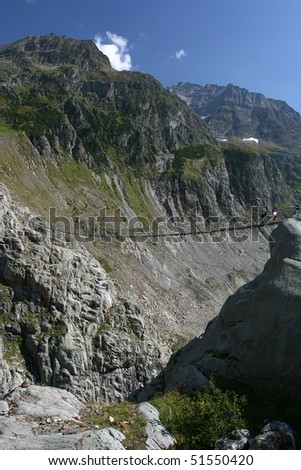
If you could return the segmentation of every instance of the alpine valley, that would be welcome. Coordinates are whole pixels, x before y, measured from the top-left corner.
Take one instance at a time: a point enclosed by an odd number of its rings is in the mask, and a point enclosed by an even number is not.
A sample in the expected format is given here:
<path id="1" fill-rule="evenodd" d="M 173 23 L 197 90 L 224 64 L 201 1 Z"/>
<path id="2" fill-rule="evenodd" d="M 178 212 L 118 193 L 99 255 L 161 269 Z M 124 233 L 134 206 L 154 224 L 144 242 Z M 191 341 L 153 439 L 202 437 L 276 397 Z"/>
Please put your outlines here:
<path id="1" fill-rule="evenodd" d="M 167 90 L 152 76 L 136 72 L 117 72 L 92 41 L 50 35 L 32 36 L 0 47 L 0 398 L 4 416 L 0 417 L 0 429 L 17 412 L 37 417 L 32 410 L 24 412 L 23 398 L 44 400 L 40 387 L 47 393 L 57 393 L 55 400 L 64 399 L 74 411 L 63 420 L 78 417 L 83 402 L 95 406 L 149 400 L 152 396 L 176 389 L 189 392 L 209 386 L 211 372 L 222 379 L 242 383 L 259 392 L 265 389 L 295 393 L 300 380 L 300 309 L 298 305 L 300 281 L 299 243 L 301 235 L 300 221 L 289 219 L 273 232 L 271 260 L 268 238 L 276 225 L 258 227 L 261 209 L 268 208 L 268 221 L 276 210 L 280 222 L 293 214 L 293 206 L 299 201 L 301 173 L 301 116 L 286 104 L 234 86 L 200 85 L 180 83 Z M 40 447 L 32 436 L 39 434 L 36 428 L 26 429 L 20 442 L 3 432 L 3 448 L 78 448 L 74 442 L 56 440 L 57 422 L 48 441 L 40 436 Z M 85 448 L 123 448 L 118 429 L 106 435 L 84 435 Z M 176 443 L 171 435 L 168 442 L 154 444 L 154 437 L 148 439 L 146 448 L 168 448 Z M 260 298 L 258 285 L 269 286 L 268 291 L 276 300 Z M 138 405 L 147 421 L 151 404 Z M 260 348 L 267 335 L 270 339 L 267 354 Z M 279 321 L 286 312 L 295 320 Z M 51 419 L 63 411 L 45 413 Z M 291 345 L 296 363 L 291 368 Z M 281 336 L 280 347 L 275 339 Z M 282 260 L 289 264 L 284 270 Z"/>

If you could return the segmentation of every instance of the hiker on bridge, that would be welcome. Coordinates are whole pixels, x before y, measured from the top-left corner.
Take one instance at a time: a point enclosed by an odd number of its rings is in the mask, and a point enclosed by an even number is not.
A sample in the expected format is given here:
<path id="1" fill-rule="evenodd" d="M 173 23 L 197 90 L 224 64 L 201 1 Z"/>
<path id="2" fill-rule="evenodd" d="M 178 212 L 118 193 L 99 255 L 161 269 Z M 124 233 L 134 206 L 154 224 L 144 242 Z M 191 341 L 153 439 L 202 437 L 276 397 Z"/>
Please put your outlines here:
<path id="1" fill-rule="evenodd" d="M 263 209 L 261 213 L 260 220 L 260 225 L 264 224 L 265 221 L 267 216 L 267 209 Z"/>

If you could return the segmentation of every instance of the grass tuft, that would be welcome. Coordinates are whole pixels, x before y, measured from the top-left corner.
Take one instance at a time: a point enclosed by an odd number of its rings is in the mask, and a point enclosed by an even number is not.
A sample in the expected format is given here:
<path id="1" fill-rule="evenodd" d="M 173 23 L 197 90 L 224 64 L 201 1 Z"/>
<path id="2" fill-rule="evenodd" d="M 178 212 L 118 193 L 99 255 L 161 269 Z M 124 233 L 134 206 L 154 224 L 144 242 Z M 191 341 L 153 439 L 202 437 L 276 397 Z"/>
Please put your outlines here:
<path id="1" fill-rule="evenodd" d="M 126 438 L 122 443 L 128 449 L 138 450 L 139 449 L 145 450 L 146 448 L 145 444 L 146 436 L 145 430 L 146 422 L 143 416 L 138 413 L 134 404 L 128 401 L 123 401 L 125 402 L 105 405 L 93 404 L 88 406 L 90 410 L 83 419 L 85 423 L 98 429 L 102 429 L 108 427 L 112 427 L 118 429 L 124 434 Z M 110 417 L 114 418 L 113 422 L 110 421 Z"/>

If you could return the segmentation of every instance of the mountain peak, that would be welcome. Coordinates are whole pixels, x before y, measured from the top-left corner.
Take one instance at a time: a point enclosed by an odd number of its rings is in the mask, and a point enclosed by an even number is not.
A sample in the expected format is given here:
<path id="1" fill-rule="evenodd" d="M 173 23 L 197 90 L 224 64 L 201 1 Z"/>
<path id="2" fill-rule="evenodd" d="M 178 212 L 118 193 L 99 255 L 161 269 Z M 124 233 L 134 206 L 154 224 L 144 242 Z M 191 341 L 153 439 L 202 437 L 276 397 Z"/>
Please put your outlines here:
<path id="1" fill-rule="evenodd" d="M 218 139 L 245 138 L 255 138 L 267 142 L 271 142 L 287 149 L 300 148 L 301 126 L 301 115 L 283 101 L 267 98 L 263 94 L 252 92 L 231 83 L 225 86 L 210 84 L 203 86 L 195 84 L 182 82 L 177 85 L 173 85 L 170 89 L 188 103 L 197 114 L 206 119 L 207 123 Z"/>
<path id="2" fill-rule="evenodd" d="M 85 70 L 100 71 L 107 69 L 111 69 L 110 61 L 97 47 L 92 40 L 82 40 L 60 36 L 51 33 L 43 36 L 29 36 L 18 41 L 0 46 L 0 56 L 5 57 L 6 59 L 21 63 L 27 62 L 35 64 L 57 66 L 69 64 L 79 66 Z"/>

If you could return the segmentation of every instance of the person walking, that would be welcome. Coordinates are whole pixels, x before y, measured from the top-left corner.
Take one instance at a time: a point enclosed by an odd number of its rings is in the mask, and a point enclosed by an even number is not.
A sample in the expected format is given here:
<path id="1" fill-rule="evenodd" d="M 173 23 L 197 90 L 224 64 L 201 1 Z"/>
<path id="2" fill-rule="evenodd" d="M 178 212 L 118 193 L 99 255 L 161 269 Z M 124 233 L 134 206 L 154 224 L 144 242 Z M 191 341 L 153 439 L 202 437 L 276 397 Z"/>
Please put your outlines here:
<path id="1" fill-rule="evenodd" d="M 262 209 L 261 215 L 260 218 L 260 225 L 264 224 L 265 220 L 267 216 L 267 209 Z"/>

